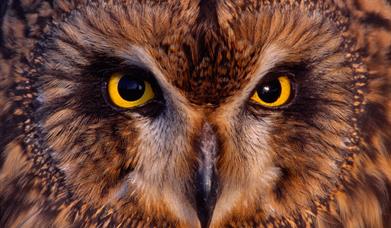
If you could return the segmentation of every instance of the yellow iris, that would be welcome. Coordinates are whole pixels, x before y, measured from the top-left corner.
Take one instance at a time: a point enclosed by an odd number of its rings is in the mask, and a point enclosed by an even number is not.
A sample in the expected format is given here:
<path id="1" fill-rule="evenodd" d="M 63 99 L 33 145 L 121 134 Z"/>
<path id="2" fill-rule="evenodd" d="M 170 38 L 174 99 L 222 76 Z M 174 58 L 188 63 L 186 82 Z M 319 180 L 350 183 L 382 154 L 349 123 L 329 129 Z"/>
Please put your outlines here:
<path id="1" fill-rule="evenodd" d="M 110 78 L 108 82 L 108 94 L 113 104 L 121 108 L 134 108 L 142 105 L 146 103 L 155 97 L 155 94 L 150 83 L 145 80 L 136 79 L 121 73 L 114 73 Z"/>
<path id="2" fill-rule="evenodd" d="M 264 83 L 259 85 L 251 98 L 252 100 L 261 105 L 267 107 L 279 107 L 287 103 L 291 95 L 292 90 L 291 83 L 290 79 L 286 76 L 281 76 L 276 79 L 270 82 Z"/>

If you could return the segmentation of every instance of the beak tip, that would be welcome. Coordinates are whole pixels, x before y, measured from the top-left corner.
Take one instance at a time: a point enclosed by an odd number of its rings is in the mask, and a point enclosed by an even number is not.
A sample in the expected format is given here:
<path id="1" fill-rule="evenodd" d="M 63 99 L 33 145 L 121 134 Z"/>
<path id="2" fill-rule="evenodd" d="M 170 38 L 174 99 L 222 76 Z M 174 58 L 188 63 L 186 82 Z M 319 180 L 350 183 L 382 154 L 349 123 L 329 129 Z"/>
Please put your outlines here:
<path id="1" fill-rule="evenodd" d="M 217 197 L 218 189 L 218 184 L 215 172 L 213 172 L 212 177 L 212 178 L 206 181 L 203 175 L 199 173 L 199 178 L 196 178 L 200 181 L 197 181 L 196 196 L 197 213 L 199 217 L 201 223 L 201 227 L 208 227 L 209 224 L 212 216 L 216 201 Z"/>

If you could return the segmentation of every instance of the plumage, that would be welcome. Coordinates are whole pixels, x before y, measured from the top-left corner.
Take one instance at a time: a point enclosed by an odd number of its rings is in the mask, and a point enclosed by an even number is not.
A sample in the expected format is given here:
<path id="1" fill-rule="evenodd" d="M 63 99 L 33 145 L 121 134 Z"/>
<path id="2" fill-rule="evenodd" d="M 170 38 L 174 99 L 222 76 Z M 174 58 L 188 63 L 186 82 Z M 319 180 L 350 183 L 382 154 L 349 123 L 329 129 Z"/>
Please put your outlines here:
<path id="1" fill-rule="evenodd" d="M 72 226 L 137 227 L 386 227 L 390 224 L 391 156 L 391 2 L 386 0 L 268 0 L 246 1 L 224 0 L 197 1 L 185 0 L 150 1 L 138 0 L 8 0 L 0 2 L 0 227 L 67 227 Z M 129 91 L 128 97 L 137 96 L 134 88 L 145 89 L 147 81 L 153 90 L 142 105 L 130 102 L 128 108 L 119 107 L 108 90 L 113 75 L 118 75 L 118 96 Z M 273 93 L 288 93 L 287 99 L 276 105 L 266 102 L 262 104 L 253 99 L 255 95 L 273 100 Z"/>

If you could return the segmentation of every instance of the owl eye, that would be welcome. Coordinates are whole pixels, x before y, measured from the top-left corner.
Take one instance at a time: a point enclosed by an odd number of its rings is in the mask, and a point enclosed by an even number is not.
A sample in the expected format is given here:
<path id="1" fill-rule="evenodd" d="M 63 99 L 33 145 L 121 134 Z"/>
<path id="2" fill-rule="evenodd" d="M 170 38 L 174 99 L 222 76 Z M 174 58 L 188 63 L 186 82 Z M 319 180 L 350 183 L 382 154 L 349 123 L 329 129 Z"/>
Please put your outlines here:
<path id="1" fill-rule="evenodd" d="M 288 76 L 283 75 L 268 81 L 264 82 L 257 86 L 256 90 L 252 96 L 251 100 L 265 107 L 269 107 L 273 108 L 282 106 L 286 104 L 289 100 L 292 92 L 292 88 L 291 81 Z"/>
<path id="2" fill-rule="evenodd" d="M 113 104 L 121 108 L 134 108 L 142 105 L 153 99 L 155 95 L 154 91 L 151 85 L 147 80 L 143 80 L 129 74 L 115 73 L 110 76 L 108 83 L 108 94 Z"/>

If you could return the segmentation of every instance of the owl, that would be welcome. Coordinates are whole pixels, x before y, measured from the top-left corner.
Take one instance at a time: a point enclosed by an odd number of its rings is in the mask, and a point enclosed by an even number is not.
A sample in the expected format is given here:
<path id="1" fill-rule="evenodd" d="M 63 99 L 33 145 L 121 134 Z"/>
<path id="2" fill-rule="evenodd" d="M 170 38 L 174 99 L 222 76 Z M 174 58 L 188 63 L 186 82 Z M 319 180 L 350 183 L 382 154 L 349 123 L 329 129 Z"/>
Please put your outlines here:
<path id="1" fill-rule="evenodd" d="M 7 227 L 321 227 L 388 227 L 391 223 L 391 74 L 391 2 L 386 0 L 57 0 L 1 0 L 0 16 L 0 227 Z"/>

